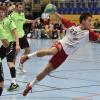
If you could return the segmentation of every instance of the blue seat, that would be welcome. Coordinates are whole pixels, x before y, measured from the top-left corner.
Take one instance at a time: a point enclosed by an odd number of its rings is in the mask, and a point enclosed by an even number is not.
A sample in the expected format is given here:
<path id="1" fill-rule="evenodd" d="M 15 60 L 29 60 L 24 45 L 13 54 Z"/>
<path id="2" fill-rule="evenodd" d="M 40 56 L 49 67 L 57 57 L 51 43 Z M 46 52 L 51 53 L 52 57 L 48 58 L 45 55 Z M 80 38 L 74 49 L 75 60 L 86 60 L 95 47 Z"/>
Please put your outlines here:
<path id="1" fill-rule="evenodd" d="M 77 5 L 75 6 L 80 8 L 81 7 L 81 3 L 79 2 L 78 2 L 75 4 Z"/>
<path id="2" fill-rule="evenodd" d="M 70 4 L 70 8 L 73 8 L 74 7 L 74 3 L 72 1 Z"/>
<path id="3" fill-rule="evenodd" d="M 88 12 L 90 10 L 87 8 L 83 8 L 83 12 Z"/>
<path id="4" fill-rule="evenodd" d="M 82 8 L 86 8 L 86 3 L 84 1 L 82 4 Z"/>
<path id="5" fill-rule="evenodd" d="M 95 11 L 94 10 L 95 14 L 100 14 L 100 8 L 99 7 L 94 9 L 96 10 Z"/>
<path id="6" fill-rule="evenodd" d="M 82 13 L 82 9 L 84 8 L 78 8 L 77 10 L 78 14 L 81 14 Z"/>
<path id="7" fill-rule="evenodd" d="M 64 8 L 63 9 L 63 14 L 64 14 L 68 13 L 68 9 Z"/>
<path id="8" fill-rule="evenodd" d="M 57 12 L 61 14 L 62 12 L 62 8 L 57 8 Z"/>
<path id="9" fill-rule="evenodd" d="M 94 8 L 89 8 L 89 12 L 93 14 L 94 14 L 95 10 Z"/>
<path id="10" fill-rule="evenodd" d="M 73 14 L 77 14 L 78 12 L 78 8 L 72 8 L 72 12 Z"/>
<path id="11" fill-rule="evenodd" d="M 72 9 L 74 8 L 69 8 L 68 12 L 69 10 L 69 14 L 72 14 Z"/>
<path id="12" fill-rule="evenodd" d="M 72 8 L 66 8 L 65 13 L 66 14 L 72 14 Z"/>
<path id="13" fill-rule="evenodd" d="M 88 2 L 88 8 L 92 8 L 93 6 L 93 2 Z"/>
<path id="14" fill-rule="evenodd" d="M 94 8 L 96 8 L 98 3 L 96 2 L 94 2 L 93 5 Z"/>
<path id="15" fill-rule="evenodd" d="M 94 2 L 96 0 L 91 0 L 91 2 Z"/>

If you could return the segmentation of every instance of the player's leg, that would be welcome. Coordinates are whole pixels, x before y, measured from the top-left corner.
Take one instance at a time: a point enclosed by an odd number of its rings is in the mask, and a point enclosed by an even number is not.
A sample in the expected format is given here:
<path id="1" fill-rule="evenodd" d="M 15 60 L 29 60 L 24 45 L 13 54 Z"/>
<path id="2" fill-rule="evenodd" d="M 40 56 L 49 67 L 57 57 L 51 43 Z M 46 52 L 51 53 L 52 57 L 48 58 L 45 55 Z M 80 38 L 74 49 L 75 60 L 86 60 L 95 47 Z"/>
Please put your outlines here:
<path id="1" fill-rule="evenodd" d="M 0 96 L 1 96 L 3 91 L 4 81 L 0 81 Z"/>
<path id="2" fill-rule="evenodd" d="M 0 96 L 2 95 L 4 84 L 4 76 L 3 71 L 2 62 L 0 60 Z M 0 59 L 1 60 L 6 57 L 6 48 L 2 45 L 0 48 Z"/>
<path id="3" fill-rule="evenodd" d="M 21 49 L 24 49 L 24 51 L 23 55 L 25 55 L 29 54 L 30 50 L 29 44 L 25 36 L 21 38 L 20 37 L 19 42 Z M 25 73 L 26 72 L 23 67 L 23 64 L 19 63 L 19 67 L 17 68 L 17 72 L 20 73 Z"/>
<path id="4" fill-rule="evenodd" d="M 32 53 L 27 55 L 23 55 L 20 60 L 20 64 L 21 62 L 22 64 L 28 59 L 31 57 L 37 56 L 38 57 L 42 57 L 48 55 L 54 55 L 59 51 L 60 51 L 62 47 L 60 43 L 59 42 L 55 42 L 51 48 L 47 48 L 38 50 Z"/>
<path id="5" fill-rule="evenodd" d="M 42 57 L 48 55 L 54 55 L 58 52 L 57 48 L 53 47 L 51 48 L 47 48 L 38 50 L 32 53 L 27 55 L 23 55 L 20 60 L 20 64 L 21 62 L 22 64 L 31 57 L 37 56 L 38 57 Z"/>
<path id="6" fill-rule="evenodd" d="M 4 77 L 3 72 L 2 63 L 0 61 L 0 97 L 2 95 L 4 83 Z"/>
<path id="7" fill-rule="evenodd" d="M 63 49 L 62 50 L 57 52 L 51 59 L 45 68 L 32 80 L 34 81 L 32 81 L 28 84 L 27 85 L 24 91 L 23 92 L 23 96 L 26 96 L 29 91 L 32 90 L 32 86 L 36 85 L 39 81 L 40 81 L 52 71 L 60 66 L 65 60 L 68 56 L 69 55 L 66 55 Z"/>
<path id="8" fill-rule="evenodd" d="M 8 48 L 7 49 L 7 62 L 10 72 L 12 80 L 10 87 L 9 86 L 8 91 L 11 91 L 17 89 L 19 86 L 16 81 L 16 74 L 15 63 L 16 53 L 15 49 L 16 43 L 14 42 L 10 42 L 10 44 Z"/>
<path id="9" fill-rule="evenodd" d="M 50 63 L 46 66 L 47 67 L 43 69 L 45 70 L 41 71 L 41 73 L 40 73 L 29 83 L 27 85 L 24 91 L 23 92 L 23 96 L 26 96 L 29 91 L 32 90 L 32 86 L 36 85 L 39 81 L 40 81 L 47 75 L 52 71 L 54 70 L 54 66 L 53 68 L 52 65 Z"/>

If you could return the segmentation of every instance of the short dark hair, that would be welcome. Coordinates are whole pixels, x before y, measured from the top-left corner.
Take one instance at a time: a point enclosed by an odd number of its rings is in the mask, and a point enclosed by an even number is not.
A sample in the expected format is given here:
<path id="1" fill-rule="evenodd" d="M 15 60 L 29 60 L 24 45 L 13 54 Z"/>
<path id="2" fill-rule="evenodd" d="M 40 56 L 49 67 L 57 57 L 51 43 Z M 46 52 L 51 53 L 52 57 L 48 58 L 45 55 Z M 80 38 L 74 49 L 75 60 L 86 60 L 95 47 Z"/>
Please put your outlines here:
<path id="1" fill-rule="evenodd" d="M 23 5 L 23 2 L 17 2 L 16 5 L 17 8 L 19 5 Z"/>
<path id="2" fill-rule="evenodd" d="M 88 17 L 92 17 L 92 14 L 88 12 L 85 12 L 80 15 L 80 19 L 79 20 L 81 24 L 82 20 L 86 20 Z"/>
<path id="3" fill-rule="evenodd" d="M 6 11 L 6 7 L 4 6 L 0 6 L 0 10 L 5 11 Z"/>

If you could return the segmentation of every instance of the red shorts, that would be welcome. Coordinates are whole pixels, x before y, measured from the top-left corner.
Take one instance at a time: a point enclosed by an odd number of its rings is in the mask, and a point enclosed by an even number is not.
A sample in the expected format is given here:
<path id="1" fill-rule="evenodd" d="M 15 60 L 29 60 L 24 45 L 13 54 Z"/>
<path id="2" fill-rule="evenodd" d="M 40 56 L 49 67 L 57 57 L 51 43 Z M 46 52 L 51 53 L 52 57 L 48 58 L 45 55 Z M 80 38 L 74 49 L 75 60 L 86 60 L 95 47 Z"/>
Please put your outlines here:
<path id="1" fill-rule="evenodd" d="M 55 42 L 52 47 L 56 47 L 58 49 L 58 53 L 51 58 L 49 62 L 50 63 L 51 63 L 54 68 L 55 69 L 59 67 L 66 59 L 68 56 L 64 51 L 62 46 L 60 42 Z"/>

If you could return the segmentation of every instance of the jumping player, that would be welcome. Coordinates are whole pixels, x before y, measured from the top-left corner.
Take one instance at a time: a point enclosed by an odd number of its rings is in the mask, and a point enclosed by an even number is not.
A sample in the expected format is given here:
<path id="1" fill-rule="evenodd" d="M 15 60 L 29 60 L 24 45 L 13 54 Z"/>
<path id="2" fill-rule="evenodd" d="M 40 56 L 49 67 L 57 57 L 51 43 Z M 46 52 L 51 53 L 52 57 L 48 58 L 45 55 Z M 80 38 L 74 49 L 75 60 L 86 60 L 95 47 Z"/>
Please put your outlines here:
<path id="1" fill-rule="evenodd" d="M 90 27 L 92 18 L 92 15 L 89 13 L 84 13 L 80 15 L 80 25 L 78 26 L 74 25 L 76 24 L 67 19 L 61 16 L 60 14 L 56 13 L 55 13 L 59 18 L 66 28 L 66 35 L 60 40 L 59 40 L 53 44 L 51 48 L 39 50 L 30 54 L 22 56 L 20 60 L 20 61 L 22 64 L 28 59 L 33 56 L 34 58 L 34 56 L 41 57 L 48 55 L 53 55 L 53 56 L 50 60 L 47 65 L 33 80 L 29 83 L 27 85 L 24 91 L 23 92 L 23 96 L 26 96 L 32 88 L 32 86 L 36 85 L 39 81 L 40 81 L 47 75 L 52 71 L 59 67 L 66 59 L 69 55 L 73 53 L 79 48 L 88 42 L 89 40 L 94 41 L 100 41 L 100 35 L 94 32 L 90 31 Z"/>

